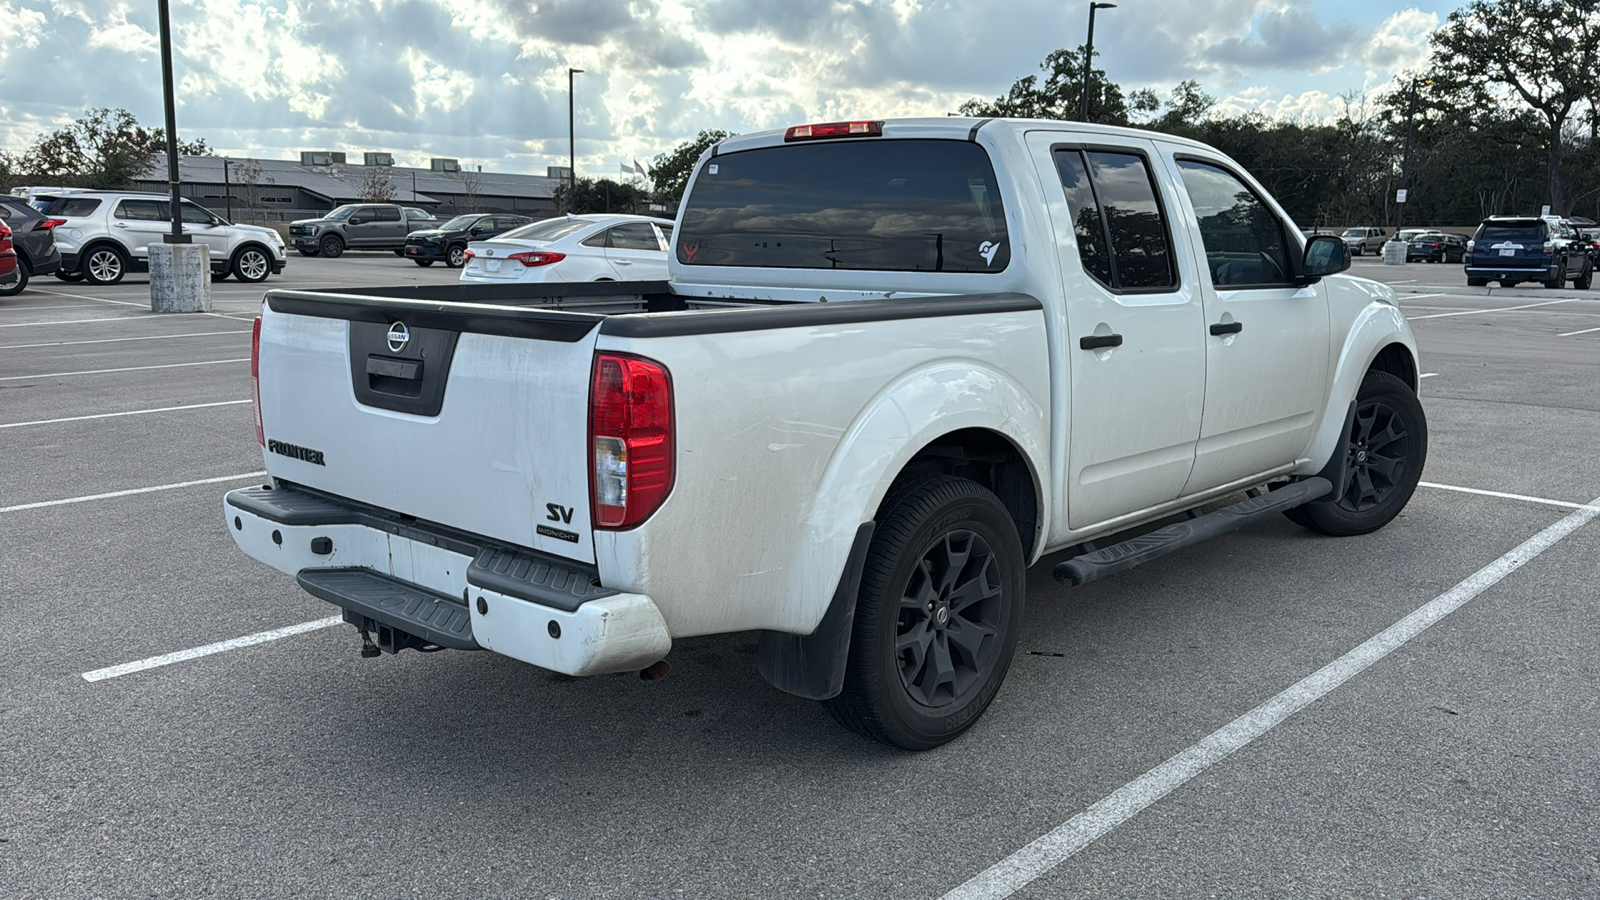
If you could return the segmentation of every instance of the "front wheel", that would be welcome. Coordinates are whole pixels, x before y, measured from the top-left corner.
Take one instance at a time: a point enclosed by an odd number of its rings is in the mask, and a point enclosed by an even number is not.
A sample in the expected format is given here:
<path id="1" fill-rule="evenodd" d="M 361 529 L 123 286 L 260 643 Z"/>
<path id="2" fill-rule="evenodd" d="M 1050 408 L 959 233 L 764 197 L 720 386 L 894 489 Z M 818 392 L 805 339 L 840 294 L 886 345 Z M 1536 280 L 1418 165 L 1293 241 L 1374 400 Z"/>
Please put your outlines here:
<path id="1" fill-rule="evenodd" d="M 271 261 L 264 250 L 253 247 L 247 247 L 239 252 L 232 261 L 231 268 L 234 275 L 239 281 L 249 283 L 258 283 L 266 280 L 271 271 Z"/>
<path id="2" fill-rule="evenodd" d="M 1427 427 L 1424 412 L 1416 395 L 1405 382 L 1387 372 L 1368 372 L 1357 395 L 1356 410 L 1342 452 L 1346 455 L 1343 481 L 1330 499 L 1312 502 L 1286 512 L 1286 516 L 1297 524 L 1326 535 L 1347 536 L 1371 532 L 1391 522 L 1406 505 L 1420 480 L 1427 452 Z"/>
<path id="3" fill-rule="evenodd" d="M 460 268 L 464 266 L 466 262 L 466 248 L 462 246 L 454 246 L 449 248 L 447 252 L 446 263 L 449 268 Z"/>
<path id="4" fill-rule="evenodd" d="M 974 723 L 998 692 L 1014 654 L 1023 609 L 1025 582 L 1021 539 L 1007 510 L 991 492 L 969 480 L 942 475 L 923 478 L 890 493 L 863 566 L 843 691 L 825 703 L 838 722 L 865 736 L 906 750 L 929 750 L 954 739 Z"/>
<path id="5" fill-rule="evenodd" d="M 344 241 L 338 237 L 333 235 L 329 235 L 321 240 L 319 246 L 319 250 L 322 256 L 332 259 L 340 257 L 344 251 Z"/>

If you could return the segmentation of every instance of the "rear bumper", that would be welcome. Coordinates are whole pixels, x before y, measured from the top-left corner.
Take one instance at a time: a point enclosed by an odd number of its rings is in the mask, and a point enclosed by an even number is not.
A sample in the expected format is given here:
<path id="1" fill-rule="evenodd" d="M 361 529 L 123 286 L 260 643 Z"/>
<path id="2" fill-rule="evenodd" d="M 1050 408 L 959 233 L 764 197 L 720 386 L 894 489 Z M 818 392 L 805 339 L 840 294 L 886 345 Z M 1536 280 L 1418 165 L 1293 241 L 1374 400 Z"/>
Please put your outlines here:
<path id="1" fill-rule="evenodd" d="M 359 626 L 402 633 L 400 639 L 379 640 L 386 650 L 426 644 L 463 649 L 482 648 L 570 676 L 639 670 L 667 656 L 672 640 L 660 612 L 648 596 L 613 591 L 600 586 L 594 567 L 408 519 L 378 509 L 280 484 L 277 488 L 250 488 L 228 492 L 223 501 L 227 526 L 237 545 L 247 554 L 295 577 L 307 591 L 344 609 L 346 619 Z"/>
<path id="2" fill-rule="evenodd" d="M 1510 267 L 1476 266 L 1468 264 L 1464 266 L 1467 276 L 1497 280 L 1508 279 L 1525 281 L 1555 279 L 1560 271 L 1555 264 L 1538 268 L 1524 267 Z"/>

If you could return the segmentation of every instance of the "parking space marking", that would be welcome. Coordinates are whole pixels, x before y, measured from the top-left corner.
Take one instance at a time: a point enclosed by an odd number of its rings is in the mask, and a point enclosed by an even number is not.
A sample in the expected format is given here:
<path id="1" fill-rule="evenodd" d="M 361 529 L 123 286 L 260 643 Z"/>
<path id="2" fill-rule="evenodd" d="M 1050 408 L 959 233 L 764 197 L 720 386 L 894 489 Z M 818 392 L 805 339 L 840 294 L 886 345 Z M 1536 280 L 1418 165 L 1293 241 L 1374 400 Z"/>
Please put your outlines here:
<path id="1" fill-rule="evenodd" d="M 1600 507 L 1589 505 L 1532 496 L 1429 482 L 1418 482 L 1420 487 L 1505 499 L 1514 500 L 1555 507 L 1581 510 L 1592 509 L 1600 511 Z"/>
<path id="2" fill-rule="evenodd" d="M 67 417 L 52 419 L 0 424 L 1 429 L 99 419 L 139 415 L 252 403 L 251 399 L 223 401 L 108 413 Z"/>
<path id="3" fill-rule="evenodd" d="M 343 623 L 341 615 L 306 622 L 154 657 L 82 673 L 82 678 L 91 683 L 232 650 L 255 645 L 334 626 Z"/>
<path id="4" fill-rule="evenodd" d="M 52 296 L 65 297 L 119 305 L 134 306 L 148 308 L 151 304 L 129 301 L 117 300 L 45 289 L 34 289 L 41 293 Z"/>
<path id="5" fill-rule="evenodd" d="M 1513 311 L 1575 302 L 1586 298 L 1569 298 L 1511 307 L 1440 313 L 1407 317 L 1408 321 L 1446 317 Z"/>
<path id="6" fill-rule="evenodd" d="M 1565 333 L 1558 335 L 1562 337 L 1586 334 L 1596 332 L 1600 332 L 1600 327 L 1592 328 Z"/>
<path id="7" fill-rule="evenodd" d="M 31 306 L 10 306 L 0 307 L 0 312 L 24 312 L 41 310 L 64 309 L 74 309 L 79 310 L 92 309 L 92 307 L 87 307 L 82 304 L 65 304 L 61 305 Z"/>
<path id="8" fill-rule="evenodd" d="M 1600 497 L 1566 516 L 1344 655 L 1118 789 L 1074 817 L 944 895 L 944 900 L 970 900 L 1007 898 L 1170 793 L 1259 738 L 1293 714 L 1309 706 L 1377 662 L 1600 515 Z"/>
<path id="9" fill-rule="evenodd" d="M 31 327 L 77 324 L 115 322 L 134 320 L 144 320 L 155 319 L 165 317 L 152 313 L 147 313 L 138 315 L 115 315 L 99 318 L 63 320 L 48 322 L 24 323 L 0 324 L 0 328 Z"/>
<path id="10" fill-rule="evenodd" d="M 242 334 L 250 333 L 249 329 L 238 329 L 226 331 L 163 335 L 91 340 L 50 342 L 26 344 L 0 345 L 0 349 L 22 349 L 61 346 L 133 341 L 143 341 L 160 339 Z"/>
<path id="11" fill-rule="evenodd" d="M 1433 377 L 1437 377 L 1439 373 L 1424 373 L 1417 376 L 1421 379 L 1429 378 Z"/>
<path id="12" fill-rule="evenodd" d="M 267 475 L 265 471 L 253 472 L 188 481 L 177 483 L 122 490 L 83 496 L 0 507 L 0 513 L 8 513 L 34 509 L 81 503 L 185 488 L 195 486 L 259 478 Z"/>
<path id="13" fill-rule="evenodd" d="M 207 361 L 152 365 L 52 373 L 33 375 L 5 376 L 0 378 L 0 382 L 18 380 L 41 379 L 73 376 L 128 372 L 235 363 L 250 362 L 250 357 Z"/>

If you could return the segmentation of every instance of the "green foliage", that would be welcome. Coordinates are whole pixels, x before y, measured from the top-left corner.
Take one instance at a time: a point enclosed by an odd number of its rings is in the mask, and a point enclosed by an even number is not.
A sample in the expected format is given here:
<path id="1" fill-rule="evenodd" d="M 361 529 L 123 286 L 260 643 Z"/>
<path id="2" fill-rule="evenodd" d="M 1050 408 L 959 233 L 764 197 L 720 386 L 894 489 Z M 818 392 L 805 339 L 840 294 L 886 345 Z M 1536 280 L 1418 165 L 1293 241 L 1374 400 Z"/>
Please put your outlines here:
<path id="1" fill-rule="evenodd" d="M 971 99 L 961 105 L 960 113 L 970 116 L 1074 120 L 1078 118 L 1083 90 L 1083 55 L 1087 48 L 1081 45 L 1075 50 L 1059 49 L 1050 53 L 1040 67 L 1045 74 L 1043 84 L 1035 74 L 1018 79 L 1005 94 L 992 101 Z M 1129 125 L 1131 112 L 1148 112 L 1155 101 L 1153 92 L 1137 92 L 1132 104 L 1124 95 L 1120 86 L 1108 79 L 1104 70 L 1091 66 L 1089 76 L 1089 120 L 1098 124 Z"/>
<path id="2" fill-rule="evenodd" d="M 42 136 L 24 154 L 9 161 L 17 175 L 29 179 L 96 189 L 123 189 L 131 186 L 134 180 L 148 170 L 157 154 L 165 151 L 165 133 L 163 129 L 150 130 L 139 125 L 136 118 L 126 109 L 91 108 L 71 124 Z M 179 143 L 179 154 L 213 155 L 212 149 L 203 139 Z"/>
<path id="3" fill-rule="evenodd" d="M 721 141 L 734 136 L 732 132 L 721 130 L 702 130 L 694 139 L 681 143 L 672 150 L 656 156 L 648 168 L 649 176 L 655 187 L 656 199 L 661 202 L 673 202 L 681 200 L 696 161 L 706 149 Z"/>
<path id="4" fill-rule="evenodd" d="M 636 185 L 605 179 L 579 178 L 574 187 L 565 182 L 558 185 L 554 197 L 556 209 L 572 213 L 616 213 L 641 214 L 647 207 L 649 198 L 646 190 Z"/>

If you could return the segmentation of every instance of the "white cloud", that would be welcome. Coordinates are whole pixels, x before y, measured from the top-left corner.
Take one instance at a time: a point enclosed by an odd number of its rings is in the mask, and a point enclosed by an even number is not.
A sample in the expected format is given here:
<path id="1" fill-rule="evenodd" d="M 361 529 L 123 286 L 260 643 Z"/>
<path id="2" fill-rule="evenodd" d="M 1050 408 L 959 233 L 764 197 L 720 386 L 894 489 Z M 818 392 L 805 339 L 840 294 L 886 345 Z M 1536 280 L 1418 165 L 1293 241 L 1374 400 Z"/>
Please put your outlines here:
<path id="1" fill-rule="evenodd" d="M 1393 13 L 1373 31 L 1365 47 L 1359 51 L 1358 58 L 1371 70 L 1387 73 L 1419 68 L 1426 63 L 1429 55 L 1429 38 L 1439 26 L 1438 14 L 1409 8 Z"/>

